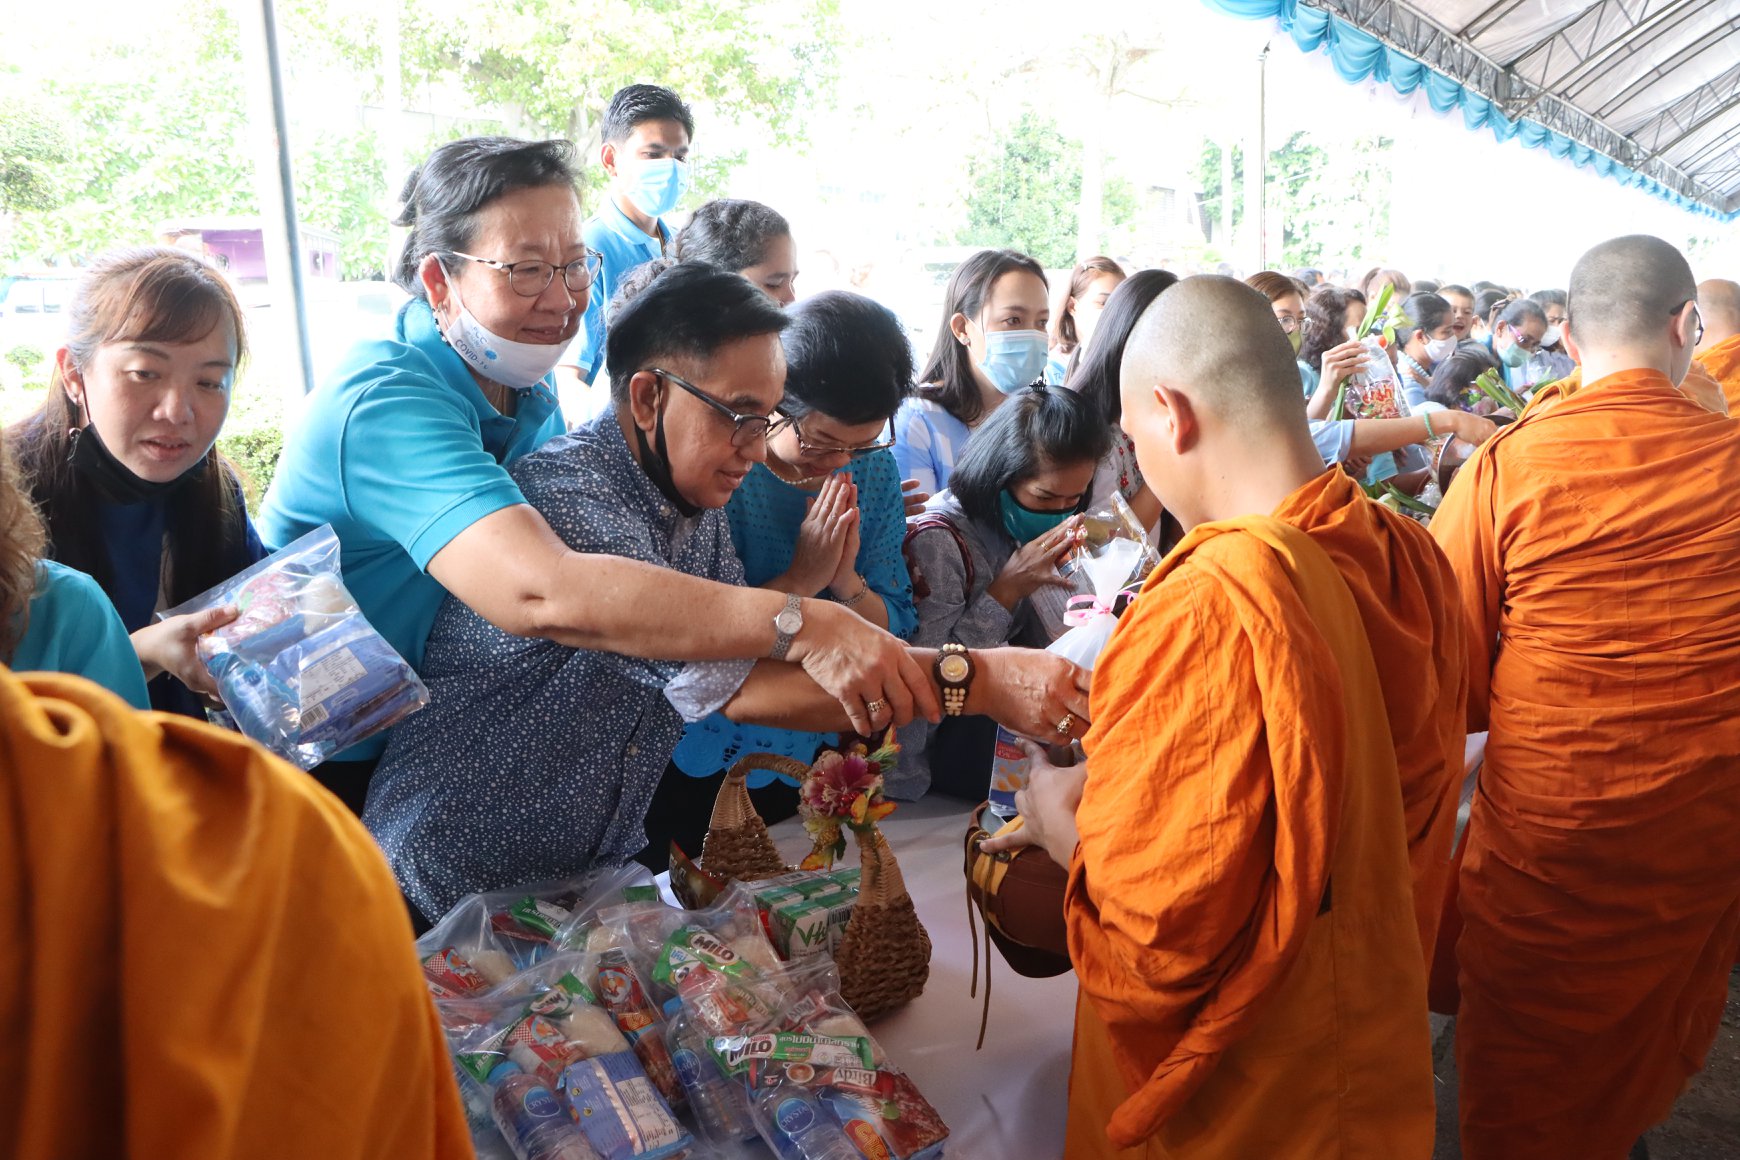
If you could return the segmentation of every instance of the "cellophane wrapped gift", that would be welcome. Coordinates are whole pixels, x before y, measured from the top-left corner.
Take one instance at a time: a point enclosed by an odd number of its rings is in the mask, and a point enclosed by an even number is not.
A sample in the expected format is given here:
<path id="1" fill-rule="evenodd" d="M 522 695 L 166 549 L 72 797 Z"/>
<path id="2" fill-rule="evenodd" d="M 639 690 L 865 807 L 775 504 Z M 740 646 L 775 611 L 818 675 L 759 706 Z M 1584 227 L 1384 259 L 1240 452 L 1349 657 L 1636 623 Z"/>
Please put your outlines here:
<path id="1" fill-rule="evenodd" d="M 330 525 L 323 525 L 220 585 L 158 615 L 163 619 L 230 605 L 240 610 L 237 619 L 198 639 L 197 654 L 216 683 L 228 717 L 236 729 L 305 771 L 396 723 L 428 703 L 427 690 L 411 667 L 368 622 L 341 580 L 338 541 Z"/>
<path id="2" fill-rule="evenodd" d="M 1132 594 L 1160 559 L 1147 539 L 1146 533 L 1121 495 L 1114 492 L 1106 504 L 1084 516 L 1084 537 L 1062 571 L 1076 587 L 1061 618 L 1065 628 L 1048 649 L 1091 671 L 1115 627 L 1121 598 Z"/>

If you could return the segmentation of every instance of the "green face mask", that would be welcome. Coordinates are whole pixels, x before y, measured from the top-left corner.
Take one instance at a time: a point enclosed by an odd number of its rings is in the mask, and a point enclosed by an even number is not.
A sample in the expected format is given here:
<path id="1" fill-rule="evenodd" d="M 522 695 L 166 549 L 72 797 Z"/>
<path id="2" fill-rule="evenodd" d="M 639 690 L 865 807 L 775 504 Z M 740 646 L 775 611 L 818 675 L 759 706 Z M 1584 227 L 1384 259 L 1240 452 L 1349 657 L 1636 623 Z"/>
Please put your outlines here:
<path id="1" fill-rule="evenodd" d="M 1301 348 L 1303 336 L 1301 329 L 1296 329 L 1288 333 L 1288 338 L 1294 353 L 1297 355 Z"/>
<path id="2" fill-rule="evenodd" d="M 1039 511 L 1022 506 L 1006 488 L 999 496 L 1000 511 L 1003 527 L 1018 544 L 1024 545 L 1054 529 L 1075 514 L 1072 510 L 1054 511 Z"/>

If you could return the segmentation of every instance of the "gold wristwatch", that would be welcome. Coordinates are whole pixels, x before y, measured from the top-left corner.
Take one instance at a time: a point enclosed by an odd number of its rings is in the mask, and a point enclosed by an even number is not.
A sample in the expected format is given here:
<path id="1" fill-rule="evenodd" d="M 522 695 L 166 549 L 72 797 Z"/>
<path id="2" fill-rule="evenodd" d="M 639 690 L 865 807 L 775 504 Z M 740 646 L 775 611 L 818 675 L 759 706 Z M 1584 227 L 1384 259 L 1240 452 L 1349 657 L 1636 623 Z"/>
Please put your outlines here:
<path id="1" fill-rule="evenodd" d="M 947 716 L 959 716 L 964 713 L 969 687 L 976 673 L 976 668 L 966 647 L 958 642 L 950 642 L 940 647 L 934 662 L 934 669 L 941 691 L 942 707 Z"/>

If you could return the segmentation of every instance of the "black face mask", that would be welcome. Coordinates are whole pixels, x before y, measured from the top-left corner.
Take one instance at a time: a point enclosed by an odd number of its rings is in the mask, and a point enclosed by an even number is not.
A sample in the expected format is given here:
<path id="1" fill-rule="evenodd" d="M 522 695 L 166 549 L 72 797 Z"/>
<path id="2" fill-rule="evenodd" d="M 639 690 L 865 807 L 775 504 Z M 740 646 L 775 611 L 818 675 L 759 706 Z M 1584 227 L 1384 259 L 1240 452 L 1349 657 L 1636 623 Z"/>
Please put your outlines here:
<path id="1" fill-rule="evenodd" d="M 661 404 L 656 420 L 655 435 L 656 451 L 648 445 L 644 432 L 635 424 L 634 429 L 640 456 L 640 463 L 643 471 L 659 491 L 686 518 L 694 518 L 702 509 L 684 499 L 675 484 L 669 467 L 664 422 L 664 409 Z"/>
<path id="2" fill-rule="evenodd" d="M 133 473 L 105 447 L 93 424 L 72 431 L 68 462 L 79 476 L 92 487 L 103 501 L 119 505 L 131 505 L 166 496 L 203 474 L 207 460 L 203 456 L 195 466 L 173 480 L 159 483 L 146 480 Z"/>

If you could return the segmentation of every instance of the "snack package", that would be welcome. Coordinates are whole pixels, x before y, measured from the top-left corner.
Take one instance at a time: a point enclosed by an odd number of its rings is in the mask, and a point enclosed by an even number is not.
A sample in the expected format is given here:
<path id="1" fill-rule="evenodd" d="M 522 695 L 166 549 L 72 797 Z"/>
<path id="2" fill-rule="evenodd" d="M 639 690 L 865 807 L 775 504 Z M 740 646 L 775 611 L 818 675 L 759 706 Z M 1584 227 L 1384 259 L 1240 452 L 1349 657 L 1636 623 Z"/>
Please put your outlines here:
<path id="1" fill-rule="evenodd" d="M 637 969 L 625 949 L 611 946 L 598 956 L 597 979 L 599 992 L 617 1027 L 639 1058 L 646 1075 L 674 1106 L 679 1106 L 685 1101 L 685 1094 L 664 1038 L 664 1028 Z"/>
<path id="2" fill-rule="evenodd" d="M 543 1131 L 549 1119 L 541 1105 L 529 1120 L 527 1108 L 543 1099 L 542 1091 L 560 1094 L 564 1125 L 579 1124 L 577 1138 L 586 1151 L 555 1134 L 569 1156 L 600 1156 L 613 1160 L 644 1156 L 651 1160 L 682 1155 L 693 1141 L 648 1078 L 615 1021 L 585 978 L 592 974 L 593 958 L 580 952 L 557 954 L 481 997 L 436 1000 L 436 1006 L 458 1068 L 475 1139 L 481 1150 L 495 1138 L 491 1131 L 480 1130 L 478 1106 L 488 1107 L 494 1129 L 517 1153 L 524 1142 L 508 1132 Z M 584 1110 L 571 1105 L 570 1090 L 587 1092 Z M 514 1116 L 513 1124 L 503 1125 L 504 1108 Z"/>
<path id="3" fill-rule="evenodd" d="M 597 869 L 575 877 L 465 896 L 416 943 L 432 993 L 439 999 L 484 993 L 559 951 L 585 949 L 600 911 L 648 895 L 657 899 L 652 877 L 642 866 L 634 865 Z"/>
<path id="4" fill-rule="evenodd" d="M 625 1052 L 575 1061 L 564 1070 L 561 1085 L 572 1115 L 602 1160 L 659 1160 L 685 1153 L 694 1142 L 642 1070 L 634 1053 Z"/>
<path id="5" fill-rule="evenodd" d="M 889 1059 L 859 1019 L 839 996 L 837 968 L 828 959 L 810 959 L 788 967 L 781 982 L 789 999 L 777 1028 L 751 1035 L 711 1037 L 708 1046 L 720 1070 L 744 1086 L 751 1115 L 764 1140 L 781 1156 L 810 1154 L 806 1149 L 836 1148 L 830 1155 L 857 1155 L 869 1160 L 931 1160 L 940 1155 L 948 1136 L 947 1127 L 911 1081 Z M 839 1152 L 842 1142 L 852 1153 Z"/>
<path id="6" fill-rule="evenodd" d="M 708 1035 L 746 1034 L 772 1026 L 788 998 L 779 981 L 780 962 L 761 925 L 756 909 L 743 891 L 733 889 L 720 904 L 702 911 L 682 911 L 661 907 L 626 907 L 604 913 L 603 920 L 617 928 L 642 980 L 651 986 L 652 998 L 660 1003 L 679 996 L 689 1017 Z"/>
<path id="7" fill-rule="evenodd" d="M 370 625 L 341 581 L 338 541 L 330 525 L 323 525 L 220 585 L 159 615 L 160 620 L 232 604 L 241 612 L 235 621 L 199 638 L 196 651 L 217 684 L 220 697 L 239 731 L 305 771 L 397 722 L 427 704 L 428 692 L 408 663 Z"/>

